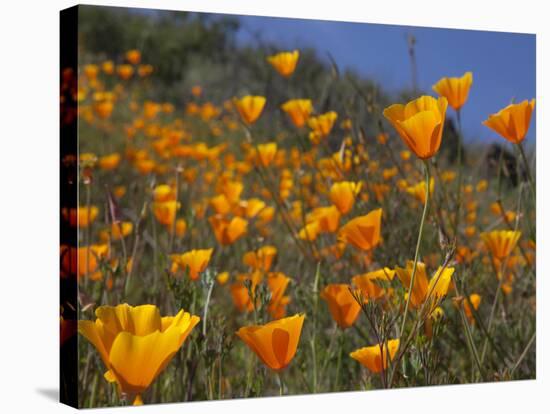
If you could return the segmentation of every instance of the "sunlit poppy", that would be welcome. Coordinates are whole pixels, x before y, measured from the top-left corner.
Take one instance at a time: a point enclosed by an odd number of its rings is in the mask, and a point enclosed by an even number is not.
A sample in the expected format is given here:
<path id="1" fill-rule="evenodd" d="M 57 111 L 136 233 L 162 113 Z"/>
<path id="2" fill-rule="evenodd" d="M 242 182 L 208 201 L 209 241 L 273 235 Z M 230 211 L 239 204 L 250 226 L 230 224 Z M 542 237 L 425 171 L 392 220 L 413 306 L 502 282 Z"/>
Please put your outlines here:
<path id="1" fill-rule="evenodd" d="M 452 267 L 441 268 L 440 266 L 429 281 L 428 278 L 425 264 L 418 261 L 412 293 L 406 293 L 411 294 L 410 303 L 413 308 L 417 308 L 428 300 L 431 300 L 429 309 L 433 310 L 437 305 L 438 301 L 447 295 L 448 290 L 451 283 L 451 279 L 455 269 Z M 410 284 L 414 265 L 413 261 L 407 261 L 406 268 L 396 267 L 395 270 L 404 288 L 408 291 Z"/>
<path id="2" fill-rule="evenodd" d="M 343 329 L 350 328 L 357 319 L 361 311 L 361 307 L 353 295 L 350 291 L 350 286 L 346 284 L 329 284 L 322 290 L 320 295 L 327 303 L 332 317 L 339 327 Z"/>
<path id="3" fill-rule="evenodd" d="M 444 96 L 437 99 L 430 96 L 423 96 L 415 100 L 411 101 L 405 105 L 399 104 L 395 104 L 390 106 L 383 111 L 384 116 L 389 120 L 409 149 L 422 159 L 428 159 L 435 155 L 439 149 L 441 142 L 447 106 L 447 100 Z"/>
<path id="4" fill-rule="evenodd" d="M 274 55 L 268 57 L 267 60 L 275 69 L 281 76 L 285 77 L 289 77 L 295 70 L 299 56 L 299 50 L 295 50 L 291 52 L 281 52 Z"/>
<path id="5" fill-rule="evenodd" d="M 389 352 L 389 360 L 393 360 L 399 348 L 400 340 L 398 339 L 392 339 L 383 344 L 377 344 L 372 346 L 361 348 L 349 354 L 351 357 L 359 362 L 373 373 L 379 373 L 388 368 L 388 350 Z"/>
<path id="6" fill-rule="evenodd" d="M 298 128 L 303 127 L 313 110 L 312 103 L 310 99 L 293 99 L 285 102 L 281 107 L 284 112 L 289 116 L 293 124 Z"/>
<path id="7" fill-rule="evenodd" d="M 141 402 L 141 395 L 164 369 L 183 344 L 185 340 L 192 330 L 199 322 L 201 318 L 180 310 L 176 316 L 161 317 L 159 309 L 153 305 L 144 305 L 133 307 L 126 304 L 122 304 L 115 307 L 107 306 L 101 306 L 97 308 L 95 313 L 97 318 L 95 322 L 81 319 L 78 323 L 78 330 L 97 350 L 107 370 L 104 377 L 110 382 L 116 382 L 120 393 L 124 394 L 129 401 Z"/>
<path id="8" fill-rule="evenodd" d="M 307 123 L 314 133 L 317 134 L 321 138 L 327 137 L 330 133 L 333 127 L 334 123 L 338 117 L 338 113 L 331 111 L 320 115 L 314 116 L 307 119 Z"/>
<path id="9" fill-rule="evenodd" d="M 257 146 L 258 163 L 264 167 L 268 167 L 272 162 L 275 157 L 277 150 L 277 143 L 267 143 L 265 144 L 261 144 Z"/>
<path id="10" fill-rule="evenodd" d="M 351 244 L 357 248 L 364 251 L 369 251 L 378 245 L 380 241 L 380 230 L 382 214 L 382 209 L 376 209 L 364 216 L 357 217 L 351 220 L 342 227 L 339 232 L 339 239 Z"/>
<path id="11" fill-rule="evenodd" d="M 287 367 L 295 355 L 298 345 L 305 316 L 304 314 L 296 314 L 296 315 L 273 321 L 263 325 L 241 327 L 236 333 L 262 361 L 266 366 L 275 371 L 280 371 Z"/>
<path id="12" fill-rule="evenodd" d="M 277 253 L 277 249 L 273 246 L 264 246 L 255 251 L 250 251 L 245 253 L 243 257 L 243 263 L 248 266 L 256 270 L 260 270 L 267 273 L 270 269 Z"/>
<path id="13" fill-rule="evenodd" d="M 234 97 L 233 102 L 243 121 L 249 125 L 255 123 L 260 116 L 262 112 L 266 102 L 266 98 L 262 96 L 252 96 L 248 95 L 238 99 Z"/>
<path id="14" fill-rule="evenodd" d="M 109 171 L 116 169 L 120 163 L 121 157 L 122 156 L 118 153 L 114 153 L 112 154 L 106 155 L 99 158 L 98 163 L 99 166 L 102 170 Z"/>
<path id="15" fill-rule="evenodd" d="M 291 279 L 281 272 L 277 272 L 268 274 L 267 285 L 271 294 L 271 298 L 268 305 L 268 311 L 273 319 L 279 319 L 285 317 L 286 307 L 290 301 L 290 296 L 285 296 L 285 292 L 291 280 Z"/>
<path id="16" fill-rule="evenodd" d="M 80 206 L 76 208 L 67 209 L 67 208 L 62 209 L 62 214 L 64 219 L 68 221 L 71 227 L 87 228 L 90 224 L 94 222 L 97 216 L 98 216 L 99 210 L 97 206 Z"/>
<path id="17" fill-rule="evenodd" d="M 132 232 L 133 228 L 133 224 L 134 223 L 125 221 L 126 222 L 118 222 L 112 223 L 111 228 L 111 236 L 113 240 L 119 240 L 127 236 Z"/>
<path id="18" fill-rule="evenodd" d="M 125 55 L 127 61 L 132 64 L 135 65 L 141 62 L 141 53 L 139 50 L 133 49 L 132 50 L 128 50 Z"/>
<path id="19" fill-rule="evenodd" d="M 517 144 L 523 141 L 528 131 L 532 113 L 534 111 L 535 103 L 535 98 L 530 101 L 525 100 L 517 104 L 513 104 L 509 105 L 497 113 L 489 116 L 488 119 L 483 122 L 484 125 L 490 128 L 507 140 L 513 143 Z"/>
<path id="20" fill-rule="evenodd" d="M 240 217 L 233 217 L 231 220 L 218 215 L 210 216 L 209 220 L 217 240 L 222 245 L 229 245 L 233 243 L 243 236 L 247 231 L 248 221 Z"/>
<path id="21" fill-rule="evenodd" d="M 470 88 L 473 81 L 473 76 L 471 72 L 467 72 L 461 77 L 445 77 L 439 80 L 432 88 L 437 94 L 446 98 L 450 106 L 457 111 L 464 105 L 468 98 Z"/>
<path id="22" fill-rule="evenodd" d="M 314 222 L 318 222 L 319 230 L 324 233 L 333 233 L 337 231 L 339 226 L 340 218 L 341 215 L 338 209 L 334 206 L 330 206 L 326 207 L 318 207 L 316 208 L 306 215 L 306 222 L 309 223 Z"/>
<path id="23" fill-rule="evenodd" d="M 384 295 L 387 291 L 380 284 L 380 282 L 391 282 L 395 275 L 395 271 L 385 267 L 385 268 L 354 276 L 352 280 L 353 285 L 359 288 L 365 300 L 374 300 L 378 299 Z"/>
<path id="24" fill-rule="evenodd" d="M 475 319 L 473 315 L 472 310 L 468 301 L 464 300 L 463 304 L 464 308 L 464 312 L 470 323 L 473 324 L 475 323 Z M 469 296 L 469 299 L 473 307 L 476 312 L 479 307 L 481 302 L 481 297 L 478 293 L 474 293 Z"/>
<path id="25" fill-rule="evenodd" d="M 190 279 L 193 280 L 197 280 L 202 272 L 204 272 L 208 266 L 213 250 L 212 248 L 208 249 L 194 249 L 180 255 L 177 254 L 171 255 L 173 265 L 172 270 L 173 272 L 179 269 L 184 271 L 188 270 Z"/>
<path id="26" fill-rule="evenodd" d="M 414 197 L 424 205 L 426 201 L 426 181 L 421 181 L 413 186 L 406 187 L 406 192 Z M 431 195 L 434 190 L 434 181 L 433 177 L 430 180 L 429 191 Z"/>
<path id="27" fill-rule="evenodd" d="M 504 259 L 509 255 L 516 246 L 518 241 L 521 236 L 521 231 L 503 230 L 493 230 L 495 231 L 481 233 L 480 236 L 491 253 L 496 259 Z"/>
<path id="28" fill-rule="evenodd" d="M 361 188 L 361 183 L 358 183 L 346 181 L 342 181 L 333 184 L 330 189 L 330 200 L 338 209 L 342 214 L 346 214 L 350 212 L 354 205 L 356 196 L 360 192 Z"/>
<path id="29" fill-rule="evenodd" d="M 177 210 L 180 208 L 180 203 L 176 201 L 167 201 L 163 202 L 154 202 L 152 206 L 155 217 L 160 223 L 166 226 L 171 226 L 176 219 Z"/>
<path id="30" fill-rule="evenodd" d="M 134 72 L 134 68 L 130 65 L 127 64 L 117 65 L 117 73 L 119 77 L 123 80 L 127 80 L 131 78 L 133 76 Z"/>

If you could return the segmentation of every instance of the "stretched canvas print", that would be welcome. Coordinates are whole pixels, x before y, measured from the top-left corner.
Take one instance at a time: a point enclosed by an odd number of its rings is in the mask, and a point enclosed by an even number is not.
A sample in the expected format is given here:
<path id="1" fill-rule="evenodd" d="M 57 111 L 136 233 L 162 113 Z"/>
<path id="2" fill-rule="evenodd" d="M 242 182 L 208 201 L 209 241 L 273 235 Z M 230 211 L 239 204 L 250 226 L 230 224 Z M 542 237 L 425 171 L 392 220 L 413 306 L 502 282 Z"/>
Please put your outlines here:
<path id="1" fill-rule="evenodd" d="M 296 19 L 76 5 L 61 12 L 61 152 L 60 341 L 62 402 L 81 408 L 244 398 L 534 379 L 536 375 L 535 35 Z"/>

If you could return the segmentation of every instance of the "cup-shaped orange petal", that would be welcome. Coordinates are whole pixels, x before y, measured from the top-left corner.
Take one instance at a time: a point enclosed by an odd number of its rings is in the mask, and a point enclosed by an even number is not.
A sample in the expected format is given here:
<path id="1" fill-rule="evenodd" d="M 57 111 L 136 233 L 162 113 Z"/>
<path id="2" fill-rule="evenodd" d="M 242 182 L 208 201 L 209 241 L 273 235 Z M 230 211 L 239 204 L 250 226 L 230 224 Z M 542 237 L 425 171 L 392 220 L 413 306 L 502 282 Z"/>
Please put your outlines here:
<path id="1" fill-rule="evenodd" d="M 361 310 L 361 307 L 350 291 L 350 286 L 346 284 L 328 284 L 322 291 L 320 295 L 327 303 L 330 311 L 333 318 L 340 328 L 345 329 L 350 327 L 357 319 Z"/>
<path id="2" fill-rule="evenodd" d="M 430 96 L 422 96 L 404 105 L 400 104 L 395 104 L 390 106 L 383 111 L 384 116 L 388 119 L 397 132 L 408 147 L 413 152 L 421 159 L 428 159 L 437 153 L 440 147 L 448 102 L 444 96 L 437 99 Z"/>
<path id="3" fill-rule="evenodd" d="M 380 230 L 382 213 L 382 209 L 376 209 L 364 216 L 357 217 L 351 220 L 342 227 L 339 232 L 339 239 L 351 244 L 360 250 L 369 251 L 378 245 L 380 241 Z"/>
<path id="4" fill-rule="evenodd" d="M 353 182 L 345 181 L 334 183 L 331 187 L 329 195 L 331 201 L 338 209 L 342 214 L 346 214 L 352 210 L 355 200 L 355 199 L 361 188 L 361 184 Z"/>
<path id="5" fill-rule="evenodd" d="M 79 331 L 98 351 L 108 371 L 105 376 L 109 381 L 116 381 L 120 391 L 132 399 L 144 392 L 168 364 L 200 319 L 182 310 L 175 316 L 161 317 L 158 307 L 151 305 L 144 305 L 133 307 L 126 304 L 122 304 L 115 307 L 107 306 L 102 306 L 96 309 L 96 322 L 84 320 L 79 321 Z"/>
<path id="6" fill-rule="evenodd" d="M 531 118 L 535 105 L 535 98 L 530 101 L 525 100 L 517 104 L 512 104 L 499 111 L 498 113 L 490 115 L 482 124 L 490 128 L 509 141 L 517 144 L 523 141 L 528 131 Z"/>
<path id="7" fill-rule="evenodd" d="M 281 52 L 274 55 L 268 57 L 267 60 L 280 75 L 284 77 L 289 77 L 295 70 L 299 56 L 299 50 L 295 50 L 291 52 Z"/>
<path id="8" fill-rule="evenodd" d="M 230 220 L 219 215 L 216 215 L 209 218 L 209 221 L 213 229 L 217 241 L 222 245 L 230 245 L 247 233 L 248 221 L 240 217 L 234 217 Z"/>
<path id="9" fill-rule="evenodd" d="M 262 361 L 266 366 L 275 371 L 280 371 L 287 367 L 294 357 L 296 353 L 305 316 L 304 314 L 296 314 L 296 315 L 273 321 L 263 325 L 242 327 L 236 332 L 240 339 L 244 341 L 247 345 Z"/>
<path id="10" fill-rule="evenodd" d="M 467 72 L 461 77 L 445 77 L 441 79 L 433 86 L 433 90 L 438 94 L 446 98 L 449 104 L 453 109 L 458 110 L 466 103 L 473 80 L 473 76 L 471 72 Z"/>
<path id="11" fill-rule="evenodd" d="M 264 167 L 268 167 L 272 162 L 275 157 L 277 150 L 277 143 L 267 143 L 265 144 L 261 144 L 257 146 L 257 160 L 260 165 Z"/>
<path id="12" fill-rule="evenodd" d="M 303 127 L 313 110 L 312 102 L 308 99 L 293 99 L 284 103 L 281 108 L 290 118 L 293 124 L 298 128 Z"/>
<path id="13" fill-rule="evenodd" d="M 339 210 L 334 206 L 330 206 L 326 207 L 318 207 L 316 208 L 306 215 L 306 223 L 318 222 L 319 230 L 324 233 L 333 233 L 337 231 L 339 226 L 340 218 L 341 215 Z"/>
<path id="14" fill-rule="evenodd" d="M 393 360 L 399 348 L 400 340 L 398 339 L 392 339 L 383 344 L 378 344 L 371 346 L 358 349 L 350 354 L 351 357 L 359 362 L 373 373 L 380 373 L 383 369 L 387 369 L 388 365 L 388 353 L 390 360 Z"/>
<path id="15" fill-rule="evenodd" d="M 338 117 L 338 113 L 331 111 L 326 113 L 308 118 L 307 121 L 308 125 L 312 130 L 316 134 L 317 134 L 321 137 L 325 137 L 329 135 L 333 127 L 334 123 Z"/>
<path id="16" fill-rule="evenodd" d="M 480 235 L 486 246 L 493 256 L 498 259 L 504 259 L 511 253 L 516 246 L 518 241 L 521 236 L 521 231 L 503 230 L 494 230 L 494 231 L 482 233 Z"/>
<path id="17" fill-rule="evenodd" d="M 243 121 L 249 125 L 255 123 L 260 116 L 262 112 L 266 102 L 266 98 L 262 96 L 252 96 L 248 95 L 239 99 L 235 98 L 233 102 Z"/>
<path id="18" fill-rule="evenodd" d="M 173 255 L 172 259 L 180 268 L 184 269 L 188 269 L 189 273 L 190 280 L 197 280 L 199 276 L 207 267 L 209 263 L 213 250 L 212 248 L 208 249 L 194 249 L 190 251 L 180 255 Z"/>

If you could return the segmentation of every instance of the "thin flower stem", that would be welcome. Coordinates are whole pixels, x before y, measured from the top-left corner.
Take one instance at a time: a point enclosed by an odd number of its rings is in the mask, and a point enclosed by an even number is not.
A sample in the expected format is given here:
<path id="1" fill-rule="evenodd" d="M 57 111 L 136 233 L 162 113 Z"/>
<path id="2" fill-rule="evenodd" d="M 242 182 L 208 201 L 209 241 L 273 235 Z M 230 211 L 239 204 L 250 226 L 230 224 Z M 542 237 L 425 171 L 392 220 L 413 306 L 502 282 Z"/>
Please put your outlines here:
<path id="1" fill-rule="evenodd" d="M 279 385 L 279 396 L 283 396 L 284 394 L 284 386 L 282 374 L 280 371 L 276 371 L 278 372 L 276 373 Z"/>
<path id="2" fill-rule="evenodd" d="M 463 170 L 462 138 L 462 128 L 461 121 L 460 110 L 457 110 L 456 112 L 458 128 L 457 149 L 457 163 L 458 169 L 457 186 L 456 201 L 455 210 L 454 225 L 453 232 L 455 237 L 457 236 L 459 221 L 460 211 L 462 199 L 462 192 Z"/>
<path id="3" fill-rule="evenodd" d="M 534 205 L 536 205 L 536 197 L 535 195 L 536 193 L 534 181 L 532 177 L 530 167 L 526 156 L 523 147 L 520 142 L 519 144 L 518 142 L 517 146 L 519 150 L 521 157 L 525 167 L 525 169 L 530 187 Z"/>
<path id="4" fill-rule="evenodd" d="M 424 224 L 426 219 L 430 196 L 430 173 L 428 164 L 425 160 L 424 163 L 425 175 L 426 181 L 425 202 L 420 224 L 415 253 L 413 268 L 410 282 L 409 286 L 407 299 L 402 322 L 399 337 L 401 338 L 403 335 L 407 318 L 409 307 L 414 285 L 418 262 L 419 256 L 420 247 L 422 240 Z"/>
<path id="5" fill-rule="evenodd" d="M 313 365 L 312 376 L 312 392 L 315 393 L 317 392 L 317 365 L 316 340 L 317 324 L 318 302 L 319 290 L 320 268 L 320 262 L 318 262 L 314 281 L 313 290 L 313 332 L 311 340 L 312 356 Z"/>
<path id="6" fill-rule="evenodd" d="M 492 305 L 488 324 L 487 329 L 487 336 L 484 342 L 483 349 L 482 347 L 481 362 L 483 363 L 485 358 L 488 344 L 488 338 L 490 334 L 492 327 L 494 319 L 496 309 L 502 286 L 504 278 L 504 273 L 505 265 L 507 261 L 505 261 L 501 264 L 500 277 L 499 272 L 494 265 L 493 267 L 495 274 L 499 281 L 497 287 Z"/>
<path id="7" fill-rule="evenodd" d="M 208 283 L 209 283 L 206 300 L 205 301 L 203 315 L 203 327 L 202 332 L 205 337 L 206 335 L 207 320 L 209 304 L 211 297 L 212 292 L 214 285 L 215 284 L 213 279 L 210 279 Z"/>
<path id="8" fill-rule="evenodd" d="M 528 351 L 536 338 L 536 332 L 534 332 L 531 337 L 526 346 L 524 350 L 513 367 L 510 372 L 510 376 L 512 376 L 523 360 L 527 354 Z"/>

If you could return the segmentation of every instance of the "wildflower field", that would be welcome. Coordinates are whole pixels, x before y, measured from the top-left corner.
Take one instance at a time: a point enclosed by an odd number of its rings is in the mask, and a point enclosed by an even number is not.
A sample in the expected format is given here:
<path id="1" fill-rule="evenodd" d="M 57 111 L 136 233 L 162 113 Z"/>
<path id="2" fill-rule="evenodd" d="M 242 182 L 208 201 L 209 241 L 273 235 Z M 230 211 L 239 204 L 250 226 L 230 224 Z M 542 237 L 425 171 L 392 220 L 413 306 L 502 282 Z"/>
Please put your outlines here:
<path id="1" fill-rule="evenodd" d="M 432 90 L 405 89 L 398 97 L 384 92 L 384 86 L 340 68 L 337 61 L 322 62 L 314 50 L 281 50 L 273 45 L 238 48 L 225 37 L 232 29 L 230 20 L 211 21 L 180 12 L 147 24 L 151 17 L 105 11 L 107 17 L 91 8 L 83 18 L 77 90 L 62 84 L 62 94 L 72 94 L 78 102 L 78 209 L 64 209 L 61 217 L 78 231 L 78 247 L 61 246 L 61 278 L 76 275 L 78 281 L 77 328 L 66 321 L 67 304 L 61 307 L 61 341 L 78 340 L 78 405 L 91 407 L 350 391 L 535 378 L 536 264 L 534 146 L 523 140 L 534 120 L 535 99 L 513 98 L 485 116 L 484 124 L 500 141 L 491 151 L 487 143 L 467 141 L 463 135 L 461 109 L 469 104 L 469 91 L 476 87 L 476 72 L 454 73 L 433 81 Z M 121 25 L 126 36 L 107 35 L 103 42 L 86 23 L 100 20 Z M 177 29 L 187 35 L 170 40 Z M 410 42 L 412 64 L 415 45 Z"/>

